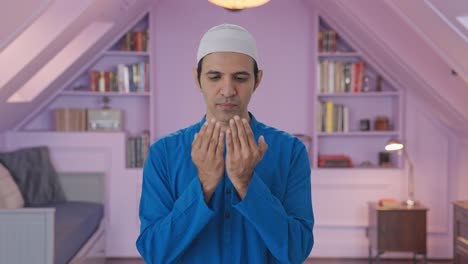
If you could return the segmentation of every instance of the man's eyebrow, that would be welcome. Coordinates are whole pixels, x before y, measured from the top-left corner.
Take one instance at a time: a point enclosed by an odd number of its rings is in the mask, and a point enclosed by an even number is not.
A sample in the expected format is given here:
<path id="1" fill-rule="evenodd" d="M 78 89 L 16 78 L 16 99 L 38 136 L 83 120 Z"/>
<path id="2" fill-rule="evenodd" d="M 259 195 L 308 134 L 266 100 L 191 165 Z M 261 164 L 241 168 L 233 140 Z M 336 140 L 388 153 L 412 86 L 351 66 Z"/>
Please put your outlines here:
<path id="1" fill-rule="evenodd" d="M 240 72 L 235 72 L 234 75 L 246 75 L 250 76 L 251 75 L 250 72 L 246 71 L 238 71 Z"/>
<path id="2" fill-rule="evenodd" d="M 252 74 L 247 71 L 239 71 L 232 74 L 233 75 L 246 75 L 250 76 Z M 219 71 L 214 70 L 210 70 L 205 73 L 206 75 L 215 74 L 221 74 L 221 72 Z"/>

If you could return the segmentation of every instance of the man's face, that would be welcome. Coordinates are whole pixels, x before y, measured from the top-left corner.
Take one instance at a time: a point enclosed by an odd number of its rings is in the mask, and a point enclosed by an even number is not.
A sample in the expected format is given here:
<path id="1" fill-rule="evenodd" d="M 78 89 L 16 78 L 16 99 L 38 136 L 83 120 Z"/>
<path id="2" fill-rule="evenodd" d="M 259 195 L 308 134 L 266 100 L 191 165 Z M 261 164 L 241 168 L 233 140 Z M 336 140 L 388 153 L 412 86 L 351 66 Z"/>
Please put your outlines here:
<path id="1" fill-rule="evenodd" d="M 206 55 L 203 59 L 199 87 L 204 97 L 207 107 L 207 114 L 206 119 L 209 120 L 213 118 L 223 123 L 227 122 L 236 115 L 249 120 L 248 112 L 247 108 L 251 97 L 255 89 L 260 82 L 262 75 L 260 70 L 258 74 L 257 81 L 255 81 L 254 74 L 254 60 L 249 56 L 244 54 L 232 52 L 217 52 Z M 194 77 L 198 85 L 197 72 L 194 68 Z"/>

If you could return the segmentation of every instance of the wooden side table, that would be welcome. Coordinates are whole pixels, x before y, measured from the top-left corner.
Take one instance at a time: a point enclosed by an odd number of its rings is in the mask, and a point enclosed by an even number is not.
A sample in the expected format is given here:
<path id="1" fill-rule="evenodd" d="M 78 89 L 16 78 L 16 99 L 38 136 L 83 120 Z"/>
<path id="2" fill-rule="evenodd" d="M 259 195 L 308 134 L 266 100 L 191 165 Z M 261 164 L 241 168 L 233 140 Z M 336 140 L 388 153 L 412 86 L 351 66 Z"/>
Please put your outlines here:
<path id="1" fill-rule="evenodd" d="M 372 263 L 374 258 L 373 250 L 376 250 L 376 263 L 380 263 L 380 257 L 384 252 L 388 251 L 409 252 L 413 252 L 413 263 L 416 263 L 418 255 L 422 255 L 423 264 L 427 262 L 427 246 L 426 242 L 427 230 L 426 218 L 428 209 L 422 205 L 418 204 L 412 207 L 408 207 L 405 205 L 401 205 L 394 207 L 386 207 L 380 206 L 375 201 L 369 204 L 369 226 L 367 230 L 367 235 L 369 239 L 369 263 Z"/>
<path id="2" fill-rule="evenodd" d="M 459 264 L 468 263 L 468 201 L 454 201 L 454 227 L 453 229 L 454 233 L 453 239 L 454 239 L 453 245 L 454 251 L 454 264 Z"/>

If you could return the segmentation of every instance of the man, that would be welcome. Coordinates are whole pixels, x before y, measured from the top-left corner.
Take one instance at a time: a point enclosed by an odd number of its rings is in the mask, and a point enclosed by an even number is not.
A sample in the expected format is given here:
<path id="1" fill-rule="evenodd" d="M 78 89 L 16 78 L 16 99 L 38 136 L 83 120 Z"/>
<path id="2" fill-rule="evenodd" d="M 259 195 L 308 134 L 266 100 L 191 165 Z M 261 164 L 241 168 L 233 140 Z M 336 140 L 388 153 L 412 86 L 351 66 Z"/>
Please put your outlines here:
<path id="1" fill-rule="evenodd" d="M 257 66 L 258 59 L 255 41 L 249 32 L 237 25 L 224 24 L 209 29 L 201 39 L 197 56 L 198 67 L 192 72 L 206 103 L 206 115 L 199 123 L 162 138 L 151 146 L 145 166 L 142 193 L 140 205 L 141 233 L 137 241 L 137 248 L 147 263 L 301 263 L 307 258 L 314 243 L 312 230 L 314 222 L 311 200 L 310 165 L 305 146 L 297 138 L 259 122 L 247 109 L 251 96 L 260 84 L 263 73 Z"/>

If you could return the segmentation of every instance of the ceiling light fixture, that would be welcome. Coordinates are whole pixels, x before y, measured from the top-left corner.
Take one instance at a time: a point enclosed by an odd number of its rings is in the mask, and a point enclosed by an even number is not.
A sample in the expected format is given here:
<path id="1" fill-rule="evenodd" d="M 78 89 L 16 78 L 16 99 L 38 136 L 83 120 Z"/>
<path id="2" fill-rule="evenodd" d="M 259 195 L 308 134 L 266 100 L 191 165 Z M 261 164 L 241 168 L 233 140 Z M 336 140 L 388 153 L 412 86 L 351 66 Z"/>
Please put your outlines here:
<path id="1" fill-rule="evenodd" d="M 271 0 L 207 0 L 210 2 L 216 5 L 226 8 L 226 9 L 235 11 L 236 10 L 240 10 L 248 8 L 257 7 L 265 4 Z"/>

